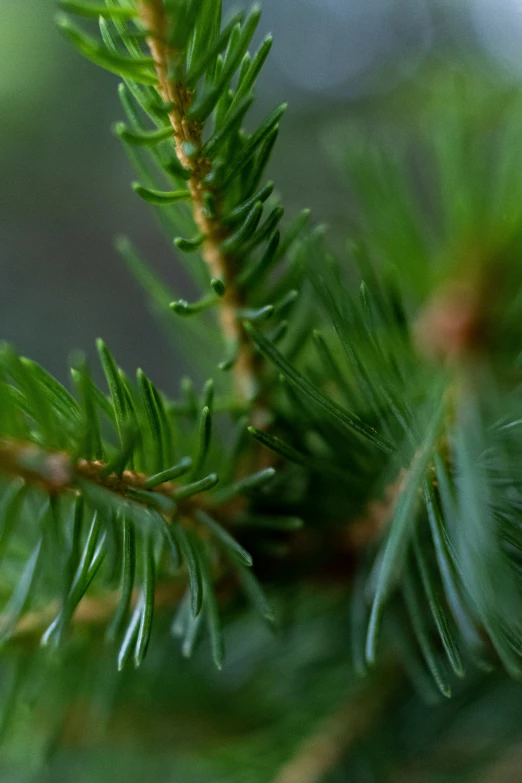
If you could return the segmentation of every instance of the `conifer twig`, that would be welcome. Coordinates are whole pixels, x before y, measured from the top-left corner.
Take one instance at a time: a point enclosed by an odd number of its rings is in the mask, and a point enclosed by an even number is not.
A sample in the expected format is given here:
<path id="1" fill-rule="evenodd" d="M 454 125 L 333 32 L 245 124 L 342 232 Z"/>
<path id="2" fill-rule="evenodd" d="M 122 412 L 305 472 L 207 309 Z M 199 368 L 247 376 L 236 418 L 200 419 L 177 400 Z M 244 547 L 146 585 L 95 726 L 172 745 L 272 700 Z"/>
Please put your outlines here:
<path id="1" fill-rule="evenodd" d="M 129 489 L 144 489 L 147 476 L 127 469 L 120 474 L 113 473 L 105 474 L 105 463 L 98 460 L 79 459 L 75 462 L 66 452 L 47 451 L 32 443 L 15 440 L 3 439 L 0 443 L 0 468 L 2 473 L 21 478 L 25 481 L 40 486 L 50 494 L 59 494 L 74 488 L 75 475 L 94 482 L 107 489 L 122 495 Z M 165 482 L 155 487 L 152 491 L 167 495 L 171 495 L 177 487 L 171 482 Z"/>
<path id="2" fill-rule="evenodd" d="M 203 179 L 209 172 L 209 161 L 197 155 L 193 157 L 186 153 L 186 144 L 197 151 L 201 148 L 202 128 L 199 123 L 187 120 L 187 113 L 192 101 L 192 94 L 184 85 L 173 80 L 169 73 L 170 52 L 166 39 L 167 20 L 162 0 L 141 0 L 138 9 L 145 28 L 148 32 L 147 43 L 154 59 L 159 91 L 164 101 L 171 106 L 168 116 L 174 131 L 177 156 L 182 166 L 191 172 L 187 184 L 191 194 L 194 219 L 203 237 L 202 255 L 209 269 L 211 277 L 225 282 L 225 291 L 220 300 L 220 322 L 226 341 L 238 346 L 234 370 L 235 386 L 240 398 L 250 400 L 255 396 L 258 359 L 237 314 L 238 309 L 245 305 L 239 288 L 234 284 L 237 272 L 232 258 L 222 251 L 221 246 L 228 233 L 219 219 L 207 216 L 204 207 L 204 195 L 211 190 L 203 184 Z"/>
<path id="3" fill-rule="evenodd" d="M 120 496 L 125 497 L 134 490 L 142 490 L 147 489 L 147 475 L 135 471 L 125 470 L 120 474 L 106 472 L 106 465 L 103 461 L 80 459 L 75 461 L 65 452 L 46 451 L 33 443 L 5 439 L 0 441 L 0 470 L 3 474 L 21 479 L 25 482 L 39 487 L 52 496 L 76 490 L 75 479 L 86 480 Z M 209 510 L 211 505 L 206 502 L 204 492 L 178 500 L 177 504 L 181 519 L 191 517 L 194 509 Z M 172 497 L 179 487 L 172 481 L 165 481 L 147 490 L 151 494 L 157 493 L 166 497 Z M 235 498 L 221 507 L 236 514 L 241 507 L 241 499 Z M 215 516 L 218 509 L 212 508 L 212 512 Z"/>

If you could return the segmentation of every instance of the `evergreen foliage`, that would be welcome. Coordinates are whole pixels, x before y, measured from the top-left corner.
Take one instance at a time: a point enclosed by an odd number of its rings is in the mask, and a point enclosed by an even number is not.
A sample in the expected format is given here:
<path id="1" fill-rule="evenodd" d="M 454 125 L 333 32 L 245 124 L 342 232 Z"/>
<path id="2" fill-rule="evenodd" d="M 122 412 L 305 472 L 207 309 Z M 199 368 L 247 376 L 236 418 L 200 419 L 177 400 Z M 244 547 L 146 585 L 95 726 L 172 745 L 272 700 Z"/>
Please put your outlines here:
<path id="1" fill-rule="evenodd" d="M 7 727 L 19 693 L 31 692 L 45 651 L 24 650 L 28 639 L 58 651 L 65 672 L 71 655 L 80 655 L 87 669 L 145 665 L 128 687 L 141 675 L 159 698 L 153 676 L 171 650 L 169 636 L 179 639 L 182 656 L 198 658 L 194 671 L 210 676 L 195 647 L 206 626 L 212 657 L 219 670 L 225 661 L 224 619 L 231 629 L 227 638 L 248 656 L 238 618 L 246 600 L 272 631 L 282 625 L 283 637 L 263 644 L 257 661 L 282 652 L 290 586 L 323 581 L 340 571 L 345 586 L 308 599 L 304 612 L 320 616 L 314 633 L 331 635 L 332 650 L 339 646 L 341 605 L 350 605 L 352 648 L 317 688 L 336 688 L 350 670 L 366 676 L 368 692 L 360 707 L 369 722 L 403 672 L 425 700 L 456 694 L 462 704 L 483 672 L 500 664 L 515 678 L 522 676 L 521 490 L 517 467 L 520 439 L 521 205 L 516 138 L 520 116 L 516 100 L 505 101 L 490 122 L 488 141 L 467 138 L 470 117 L 482 116 L 480 93 L 463 98 L 454 84 L 436 105 L 433 120 L 418 135 L 439 191 L 423 211 L 407 157 L 353 135 L 345 167 L 363 210 L 346 254 L 338 257 L 329 249 L 322 227 L 309 229 L 306 209 L 283 228 L 284 207 L 264 173 L 286 108 L 283 103 L 247 132 L 254 87 L 272 44 L 269 36 L 251 50 L 260 15 L 257 5 L 222 22 L 218 0 L 61 0 L 58 29 L 89 61 L 120 76 L 119 94 L 125 119 L 113 126 L 137 172 L 134 193 L 153 207 L 174 251 L 198 284 L 202 297 L 193 303 L 172 294 L 126 237 L 116 241 L 124 261 L 145 290 L 162 322 L 208 378 L 201 390 L 186 378 L 177 397 L 165 394 L 140 369 L 131 381 L 101 339 L 97 347 L 106 385 L 99 389 L 84 358 L 77 356 L 71 369 L 72 393 L 37 364 L 4 345 L 0 355 L 0 544 L 2 608 L 0 632 L 11 674 L 3 700 L 2 725 Z M 298 719 L 276 704 L 278 730 L 301 734 Z M 235 780 L 223 759 L 212 758 L 215 780 Z M 291 753 L 272 748 L 274 770 Z M 150 667 L 145 660 L 156 622 L 158 626 Z M 483 160 L 484 143 L 503 151 Z M 348 694 L 359 710 L 358 684 Z M 306 669 L 305 652 L 290 660 Z M 268 766 L 249 780 L 267 780 Z M 82 630 L 90 636 L 79 654 Z M 319 698 L 311 713 L 323 714 Z M 273 684 L 273 670 L 260 675 Z M 168 694 L 177 691 L 166 677 Z"/>

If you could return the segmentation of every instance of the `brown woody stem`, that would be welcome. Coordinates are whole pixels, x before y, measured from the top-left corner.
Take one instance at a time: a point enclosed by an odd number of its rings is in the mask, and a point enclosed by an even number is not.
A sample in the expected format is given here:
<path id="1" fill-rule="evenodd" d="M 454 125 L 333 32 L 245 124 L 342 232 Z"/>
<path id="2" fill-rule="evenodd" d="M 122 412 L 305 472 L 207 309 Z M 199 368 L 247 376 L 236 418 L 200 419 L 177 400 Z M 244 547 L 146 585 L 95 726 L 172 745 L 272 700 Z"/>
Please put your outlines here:
<path id="1" fill-rule="evenodd" d="M 47 451 L 33 443 L 6 439 L 0 441 L 0 473 L 21 479 L 27 483 L 39 487 L 49 494 L 58 495 L 70 491 L 76 491 L 79 479 L 88 481 L 123 497 L 133 490 L 141 490 L 146 489 L 147 474 L 127 470 L 119 474 L 105 472 L 106 464 L 100 461 L 91 461 L 83 459 L 72 460 L 66 452 L 57 452 Z M 227 521 L 241 510 L 242 498 L 235 499 L 217 508 L 212 507 L 205 492 L 179 501 L 177 511 L 179 518 L 192 525 L 192 517 L 195 509 L 211 511 L 214 516 L 226 525 Z M 170 481 L 158 485 L 147 491 L 171 497 L 178 486 Z"/>

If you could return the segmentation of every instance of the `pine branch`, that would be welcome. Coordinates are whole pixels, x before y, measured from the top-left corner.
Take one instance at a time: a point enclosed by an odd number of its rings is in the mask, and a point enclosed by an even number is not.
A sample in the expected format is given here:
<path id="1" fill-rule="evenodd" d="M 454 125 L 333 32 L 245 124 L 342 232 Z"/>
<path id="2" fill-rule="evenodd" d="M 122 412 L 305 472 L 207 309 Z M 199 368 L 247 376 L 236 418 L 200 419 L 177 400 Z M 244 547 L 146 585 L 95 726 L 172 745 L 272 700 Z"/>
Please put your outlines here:
<path id="1" fill-rule="evenodd" d="M 147 42 L 154 60 L 158 81 L 158 89 L 165 102 L 173 108 L 167 113 L 174 132 L 178 160 L 190 174 L 187 182 L 191 195 L 194 218 L 203 238 L 202 253 L 212 278 L 223 281 L 225 289 L 219 303 L 220 320 L 224 336 L 229 343 L 237 346 L 237 356 L 233 370 L 238 394 L 241 399 L 251 400 L 258 387 L 259 361 L 245 332 L 237 311 L 246 305 L 245 298 L 236 283 L 238 271 L 233 258 L 223 251 L 222 246 L 230 233 L 219 218 L 219 201 L 217 201 L 217 217 L 210 217 L 205 207 L 205 195 L 217 195 L 203 182 L 211 169 L 210 161 L 201 155 L 202 141 L 202 127 L 200 123 L 186 118 L 192 104 L 192 92 L 182 82 L 174 80 L 169 74 L 172 58 L 166 39 L 168 21 L 162 0 L 144 0 L 138 6 L 139 14 L 148 33 Z M 196 151 L 196 155 L 188 154 L 187 150 Z"/>
<path id="2" fill-rule="evenodd" d="M 295 260 L 309 213 L 306 209 L 281 237 L 279 225 L 284 212 L 276 197 L 265 219 L 263 213 L 273 191 L 273 182 L 261 183 L 286 105 L 277 106 L 251 134 L 240 127 L 253 99 L 253 88 L 272 45 L 268 35 L 252 57 L 248 49 L 261 15 L 257 5 L 245 17 L 241 12 L 221 27 L 221 4 L 203 0 L 180 0 L 172 3 L 150 0 L 122 4 L 109 0 L 100 21 L 101 43 L 87 36 L 65 16 L 58 19 L 62 33 L 90 60 L 124 78 L 119 94 L 130 125 L 118 123 L 115 128 L 142 180 L 133 187 L 140 197 L 156 206 L 169 238 L 183 254 L 197 253 L 206 266 L 212 291 L 193 304 L 181 299 L 170 303 L 170 308 L 181 317 L 190 316 L 217 308 L 227 353 L 217 367 L 233 372 L 237 400 L 251 404 L 253 422 L 263 429 L 271 416 L 268 401 L 271 384 L 260 355 L 249 339 L 244 322 L 255 321 L 261 324 L 274 315 L 279 322 L 271 335 L 280 340 L 287 332 L 286 316 L 296 301 L 295 279 L 296 263 L 277 280 L 272 278 L 272 269 L 287 257 Z M 165 309 L 167 290 L 124 238 L 117 245 L 127 264 L 150 295 L 159 313 Z M 80 15 L 92 18 L 94 6 L 81 0 L 63 7 Z M 196 227 L 195 236 L 172 236 L 172 231 L 189 230 L 189 221 Z M 211 341 L 200 329 L 191 329 L 199 346 L 204 338 L 209 349 Z M 174 190 L 163 190 L 157 174 L 174 185 Z M 191 266 L 198 283 L 209 283 Z M 143 113 L 154 126 L 143 126 Z M 185 208 L 190 204 L 191 221 Z"/>
<path id="3" fill-rule="evenodd" d="M 80 393 L 81 403 L 37 364 L 19 356 L 6 345 L 0 355 L 0 472 L 3 477 L 0 510 L 0 560 L 15 540 L 20 542 L 17 552 L 26 562 L 17 572 L 15 585 L 4 584 L 1 589 L 11 593 L 0 633 L 0 642 L 12 636 L 35 596 L 35 586 L 50 564 L 41 557 L 50 545 L 54 557 L 63 564 L 62 607 L 46 630 L 42 642 L 56 644 L 75 615 L 79 605 L 109 552 L 113 568 L 120 568 L 121 591 L 111 634 L 123 636 L 119 662 L 122 667 L 134 650 L 136 666 L 142 661 L 150 633 L 156 578 L 161 578 L 168 563 L 189 582 L 190 611 L 195 619 L 202 611 L 212 618 L 212 637 L 215 643 L 217 666 L 222 664 L 222 644 L 214 589 L 222 574 L 232 575 L 264 618 L 268 618 L 262 590 L 253 574 L 243 581 L 243 570 L 252 567 L 252 558 L 228 530 L 234 528 L 238 519 L 248 516 L 253 498 L 275 473 L 271 468 L 242 478 L 238 483 L 230 475 L 218 492 L 214 491 L 220 476 L 204 468 L 213 454 L 213 384 L 207 382 L 201 403 L 196 394 L 187 410 L 167 400 L 140 370 L 137 374 L 137 384 L 133 387 L 101 340 L 98 347 L 110 394 L 109 399 L 93 384 L 85 362 L 72 372 Z M 56 594 L 55 575 L 47 575 L 49 605 L 53 607 Z M 183 436 L 179 419 L 186 417 L 192 426 Z M 130 619 L 127 615 L 132 607 L 135 582 L 141 585 Z M 36 526 L 26 524 L 37 508 Z M 171 556 L 166 560 L 161 553 L 165 543 Z M 136 566 L 136 553 L 141 552 L 143 566 Z M 179 446 L 186 455 L 173 461 Z M 109 569 L 104 578 L 114 581 Z M 47 591 L 39 590 L 40 603 Z"/>
<path id="4" fill-rule="evenodd" d="M 122 500 L 130 499 L 134 502 L 154 505 L 158 504 L 162 514 L 168 521 L 173 514 L 186 521 L 190 520 L 190 528 L 196 526 L 204 536 L 209 527 L 198 525 L 194 516 L 196 511 L 214 514 L 227 528 L 227 514 L 232 521 L 246 507 L 245 498 L 238 496 L 243 488 L 249 489 L 255 486 L 255 477 L 260 485 L 273 475 L 273 469 L 268 469 L 257 476 L 244 478 L 237 488 L 231 484 L 217 499 L 217 503 L 209 499 L 205 492 L 205 488 L 212 489 L 217 482 L 217 476 L 211 474 L 200 482 L 201 488 L 196 488 L 196 483 L 188 485 L 191 489 L 187 493 L 187 485 L 178 484 L 167 478 L 173 474 L 180 475 L 192 468 L 192 462 L 188 460 L 182 461 L 178 466 L 152 477 L 132 470 L 125 470 L 117 473 L 110 470 L 110 465 L 100 460 L 73 459 L 64 451 L 47 451 L 33 443 L 14 440 L 1 440 L 0 445 L 0 473 L 22 480 L 27 484 L 39 488 L 51 496 L 57 496 L 69 492 L 76 493 L 84 481 L 107 490 Z M 174 501 L 171 506 L 163 504 L 162 498 Z"/>

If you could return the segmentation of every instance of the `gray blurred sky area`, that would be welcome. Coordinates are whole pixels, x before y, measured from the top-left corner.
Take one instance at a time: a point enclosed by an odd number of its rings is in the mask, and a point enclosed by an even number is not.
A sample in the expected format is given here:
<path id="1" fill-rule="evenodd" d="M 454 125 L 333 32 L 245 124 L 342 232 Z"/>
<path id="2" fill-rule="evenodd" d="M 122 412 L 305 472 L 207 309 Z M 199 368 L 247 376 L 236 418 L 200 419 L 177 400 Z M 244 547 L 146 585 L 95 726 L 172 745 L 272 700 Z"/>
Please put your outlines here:
<path id="1" fill-rule="evenodd" d="M 59 38 L 53 23 L 54 4 L 49 0 L 0 0 L 0 264 L 0 336 L 64 378 L 67 354 L 77 346 L 93 352 L 94 339 L 102 334 L 125 369 L 141 366 L 170 391 L 182 366 L 167 349 L 145 307 L 143 296 L 113 251 L 113 236 L 127 232 L 161 273 L 181 287 L 187 286 L 173 255 L 146 208 L 128 187 L 134 175 L 109 126 L 123 116 L 116 95 L 117 80 L 86 62 Z M 319 153 L 323 131 L 333 119 L 356 117 L 363 103 L 378 103 L 390 90 L 413 77 L 429 54 L 438 48 L 446 53 L 475 45 L 501 64 L 510 80 L 522 77 L 522 0 L 485 0 L 433 2 L 426 0 L 265 0 L 258 40 L 271 30 L 275 45 L 259 84 L 255 116 L 262 117 L 276 101 L 289 100 L 289 107 L 270 169 L 290 216 L 303 206 L 311 206 L 317 220 L 343 221 L 343 189 Z"/>

